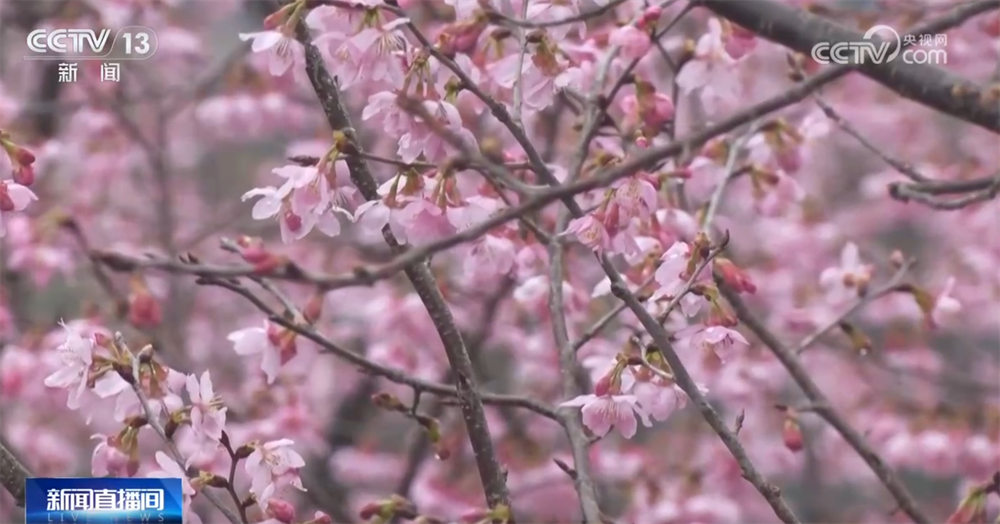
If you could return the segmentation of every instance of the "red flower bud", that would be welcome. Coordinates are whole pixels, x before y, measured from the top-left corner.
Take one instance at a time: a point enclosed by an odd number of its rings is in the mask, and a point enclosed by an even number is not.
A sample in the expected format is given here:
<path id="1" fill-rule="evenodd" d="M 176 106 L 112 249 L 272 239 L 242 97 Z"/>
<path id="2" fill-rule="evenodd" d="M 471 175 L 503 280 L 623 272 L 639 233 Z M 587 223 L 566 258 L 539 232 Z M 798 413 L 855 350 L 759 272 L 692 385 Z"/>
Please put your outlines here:
<path id="1" fill-rule="evenodd" d="M 642 21 L 645 23 L 655 23 L 662 15 L 662 9 L 658 6 L 651 6 L 646 8 L 642 15 Z"/>
<path id="2" fill-rule="evenodd" d="M 303 225 L 303 221 L 302 217 L 296 214 L 289 209 L 285 211 L 283 218 L 285 224 L 289 230 L 296 233 L 300 231 Z"/>
<path id="3" fill-rule="evenodd" d="M 286 5 L 277 11 L 272 13 L 266 17 L 263 22 L 263 25 L 266 30 L 274 30 L 280 27 L 285 22 L 291 8 L 295 6 L 295 1 Z"/>
<path id="4" fill-rule="evenodd" d="M 303 315 L 309 324 L 314 324 L 321 316 L 323 307 L 325 300 L 325 294 L 322 292 L 316 292 L 310 299 L 303 310 Z"/>
<path id="5" fill-rule="evenodd" d="M 35 180 L 34 168 L 30 165 L 20 165 L 14 169 L 12 179 L 13 177 L 14 182 L 27 187 L 32 185 Z"/>
<path id="6" fill-rule="evenodd" d="M 612 384 L 612 378 L 613 372 L 612 372 L 600 378 L 597 382 L 594 387 L 594 394 L 597 396 L 604 396 L 609 394 L 611 390 Z"/>
<path id="7" fill-rule="evenodd" d="M 160 325 L 162 321 L 162 311 L 160 305 L 149 291 L 141 277 L 138 276 L 132 279 L 132 290 L 129 297 L 129 307 L 128 314 L 129 322 L 134 326 L 141 329 L 145 329 L 154 328 Z"/>
<path id="8" fill-rule="evenodd" d="M 803 437 L 800 425 L 796 418 L 790 415 L 785 420 L 782 434 L 785 447 L 794 452 L 797 452 L 803 449 Z"/>
<path id="9" fill-rule="evenodd" d="M 295 507 L 290 503 L 284 500 L 276 498 L 268 499 L 266 511 L 267 515 L 277 520 L 286 524 L 291 524 L 295 518 Z"/>
<path id="10" fill-rule="evenodd" d="M 756 285 L 753 283 L 748 274 L 738 267 L 731 260 L 721 257 L 715 258 L 715 266 L 719 271 L 725 283 L 738 293 L 748 293 L 753 294 L 757 289 Z"/>
<path id="11" fill-rule="evenodd" d="M 479 17 L 470 21 L 456 22 L 445 27 L 439 35 L 437 40 L 438 48 L 441 52 L 447 56 L 453 56 L 459 53 L 469 53 L 473 51 L 479 38 L 489 23 L 484 17 Z"/>
<path id="12" fill-rule="evenodd" d="M 369 520 L 378 515 L 381 511 L 382 507 L 380 503 L 376 502 L 370 502 L 363 506 L 359 512 L 359 517 L 364 520 Z"/>
<path id="13" fill-rule="evenodd" d="M 36 158 L 32 152 L 20 146 L 14 146 L 12 152 L 11 157 L 14 162 L 15 163 L 22 166 L 30 166 L 35 162 Z"/>
<path id="14" fill-rule="evenodd" d="M 255 272 L 262 274 L 268 274 L 285 265 L 288 261 L 284 257 L 274 254 L 267 250 L 261 239 L 242 236 L 236 241 L 240 248 L 239 253 L 242 258 L 254 267 Z"/>

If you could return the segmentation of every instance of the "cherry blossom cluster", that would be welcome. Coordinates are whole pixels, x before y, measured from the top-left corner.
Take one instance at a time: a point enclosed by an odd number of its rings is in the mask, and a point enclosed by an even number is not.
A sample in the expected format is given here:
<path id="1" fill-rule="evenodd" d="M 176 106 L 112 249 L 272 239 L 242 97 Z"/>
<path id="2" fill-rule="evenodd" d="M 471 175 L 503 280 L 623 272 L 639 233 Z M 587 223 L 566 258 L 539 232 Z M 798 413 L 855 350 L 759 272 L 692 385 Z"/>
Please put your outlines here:
<path id="1" fill-rule="evenodd" d="M 160 469 L 147 472 L 146 477 L 182 478 L 186 520 L 201 523 L 200 517 L 190 509 L 191 500 L 204 489 L 224 489 L 231 493 L 244 521 L 248 507 L 255 506 L 272 522 L 291 523 L 295 518 L 295 507 L 277 495 L 291 488 L 305 491 L 298 473 L 305 461 L 294 449 L 292 439 L 280 439 L 267 442 L 253 441 L 240 445 L 233 443 L 226 431 L 227 407 L 214 390 L 210 373 L 184 375 L 152 359 L 152 347 L 148 346 L 133 355 L 119 334 L 112 335 L 98 326 L 77 323 L 63 326 L 66 340 L 55 349 L 61 366 L 44 380 L 45 386 L 69 391 L 66 408 L 80 410 L 89 422 L 96 410 L 111 408 L 120 429 L 114 434 L 95 434 L 92 438 L 97 441 L 92 457 L 92 474 L 96 476 L 134 477 L 140 469 L 140 435 L 156 433 L 168 442 L 171 453 L 156 451 L 154 460 Z M 234 489 L 236 466 L 240 461 L 250 482 L 249 494 L 241 498 Z M 189 432 L 188 447 L 193 450 L 186 459 L 171 443 L 181 430 Z M 210 471 L 221 451 L 228 454 L 232 464 L 228 476 Z M 309 524 L 332 523 L 328 515 L 318 511 Z"/>
<path id="2" fill-rule="evenodd" d="M 845 3 L 765 0 L 761 20 L 715 5 L 723 0 L 295 0 L 278 2 L 78 1 L 53 13 L 11 17 L 37 27 L 147 25 L 159 34 L 158 53 L 118 85 L 85 76 L 42 100 L 45 61 L 0 60 L 0 403 L 5 419 L 0 459 L 15 450 L 33 475 L 183 478 L 185 522 L 312 524 L 339 522 L 588 522 L 734 523 L 747 521 L 984 522 L 1000 513 L 1000 361 L 995 353 L 1000 254 L 996 128 L 948 101 L 927 102 L 928 93 L 976 94 L 976 104 L 1000 103 L 1000 86 L 991 75 L 1000 56 L 1000 14 L 985 0 L 954 6 L 881 0 L 869 11 Z M 948 67 L 925 65 L 926 89 L 914 90 L 819 64 L 787 42 L 782 12 L 863 31 L 876 24 L 947 33 Z M 252 23 L 222 35 L 236 50 L 219 58 L 210 51 L 222 20 L 252 18 Z M 938 496 L 915 498 L 918 482 L 936 482 Z M 3 507 L 18 497 L 1 470 Z"/>

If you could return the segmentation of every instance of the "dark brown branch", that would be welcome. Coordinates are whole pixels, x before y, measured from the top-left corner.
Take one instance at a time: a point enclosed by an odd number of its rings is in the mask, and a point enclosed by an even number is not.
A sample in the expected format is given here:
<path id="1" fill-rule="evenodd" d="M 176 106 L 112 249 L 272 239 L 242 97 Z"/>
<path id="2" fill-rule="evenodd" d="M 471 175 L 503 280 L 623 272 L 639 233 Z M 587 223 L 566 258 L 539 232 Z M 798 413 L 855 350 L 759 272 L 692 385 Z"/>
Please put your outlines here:
<path id="1" fill-rule="evenodd" d="M 908 64 L 899 59 L 883 64 L 864 63 L 854 67 L 862 74 L 906 98 L 1000 134 L 1000 105 L 986 97 L 982 87 L 964 78 L 937 67 L 924 64 Z M 863 34 L 797 8 L 770 0 L 698 0 L 698 4 L 762 37 L 809 56 L 814 45 L 821 43 L 853 42 L 862 41 Z M 986 0 L 969 6 L 983 12 L 1000 7 L 1000 0 Z"/>
<path id="2" fill-rule="evenodd" d="M 899 508 L 912 518 L 918 524 L 930 524 L 930 520 L 917 505 L 914 499 L 892 470 L 865 440 L 864 436 L 855 429 L 833 408 L 825 395 L 810 377 L 809 373 L 795 354 L 793 350 L 785 345 L 756 318 L 751 314 L 748 308 L 739 296 L 727 287 L 721 279 L 717 277 L 717 284 L 739 319 L 750 330 L 770 349 L 785 368 L 813 406 L 813 411 L 829 423 L 862 458 L 886 487 L 898 504 Z"/>
<path id="3" fill-rule="evenodd" d="M 492 508 L 503 505 L 511 509 L 510 524 L 515 523 L 505 473 L 497 458 L 483 407 L 482 399 L 476 387 L 472 364 L 463 338 L 428 266 L 421 260 L 403 269 L 426 308 L 440 336 L 455 378 L 457 393 L 488 504 Z M 306 48 L 306 71 L 332 130 L 346 132 L 355 150 L 363 151 L 355 136 L 351 120 L 341 101 L 338 86 L 326 69 L 318 49 L 311 44 L 306 27 L 299 25 L 297 36 Z M 351 156 L 347 161 L 352 180 L 368 201 L 380 198 L 377 192 L 378 184 L 364 160 Z M 387 227 L 382 231 L 386 244 L 397 254 L 406 251 Z"/>
<path id="4" fill-rule="evenodd" d="M 24 507 L 25 503 L 25 480 L 32 475 L 8 449 L 3 442 L 0 442 L 0 484 L 13 496 L 18 507 Z"/>

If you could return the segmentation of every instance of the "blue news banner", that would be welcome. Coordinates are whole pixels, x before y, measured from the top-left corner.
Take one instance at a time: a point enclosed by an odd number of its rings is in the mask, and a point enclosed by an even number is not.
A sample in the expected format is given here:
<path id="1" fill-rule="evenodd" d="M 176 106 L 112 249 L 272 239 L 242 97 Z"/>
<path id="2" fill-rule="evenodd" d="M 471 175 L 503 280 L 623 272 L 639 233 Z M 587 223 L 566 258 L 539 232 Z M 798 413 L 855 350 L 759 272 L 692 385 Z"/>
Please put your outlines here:
<path id="1" fill-rule="evenodd" d="M 31 478 L 25 481 L 26 493 L 25 508 L 27 524 L 65 523 L 70 524 L 182 524 L 183 491 L 180 478 Z"/>

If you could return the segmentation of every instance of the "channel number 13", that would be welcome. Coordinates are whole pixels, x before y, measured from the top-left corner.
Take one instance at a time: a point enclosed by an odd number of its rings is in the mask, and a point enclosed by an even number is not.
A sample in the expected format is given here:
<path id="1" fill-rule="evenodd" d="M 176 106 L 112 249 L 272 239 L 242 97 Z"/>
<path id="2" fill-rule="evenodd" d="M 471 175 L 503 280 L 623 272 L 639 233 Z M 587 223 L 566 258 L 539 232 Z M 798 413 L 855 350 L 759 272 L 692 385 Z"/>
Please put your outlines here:
<path id="1" fill-rule="evenodd" d="M 140 32 L 134 35 L 131 33 L 126 33 L 123 35 L 125 43 L 125 53 L 129 55 L 133 54 L 133 45 L 135 54 L 144 55 L 150 51 L 149 36 L 145 33 Z M 133 38 L 135 40 L 135 44 L 133 44 Z"/>

